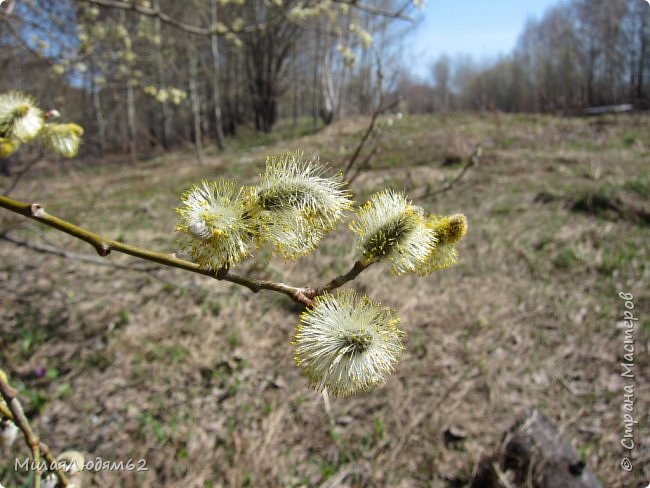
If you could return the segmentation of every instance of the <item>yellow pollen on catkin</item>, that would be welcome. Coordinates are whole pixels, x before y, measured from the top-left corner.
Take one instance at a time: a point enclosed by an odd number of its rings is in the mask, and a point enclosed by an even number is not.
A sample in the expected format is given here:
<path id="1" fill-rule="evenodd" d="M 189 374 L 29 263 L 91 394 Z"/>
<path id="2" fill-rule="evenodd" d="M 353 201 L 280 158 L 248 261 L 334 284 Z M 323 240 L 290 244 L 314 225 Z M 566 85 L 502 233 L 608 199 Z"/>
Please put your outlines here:
<path id="1" fill-rule="evenodd" d="M 343 189 L 344 183 L 340 176 L 330 177 L 324 176 L 326 169 L 316 161 L 308 159 L 301 152 L 290 152 L 267 158 L 265 173 L 260 175 L 260 182 L 255 188 L 255 194 L 248 212 L 256 218 L 262 231 L 259 236 L 260 247 L 268 244 L 278 254 L 285 258 L 294 259 L 312 252 L 317 246 L 324 235 L 333 230 L 346 211 L 350 209 L 352 202 L 349 192 Z"/>
<path id="2" fill-rule="evenodd" d="M 436 244 L 435 232 L 427 226 L 424 211 L 420 208 L 410 204 L 403 193 L 394 192 L 389 189 L 371 196 L 370 200 L 362 206 L 358 213 L 355 221 L 350 224 L 350 229 L 359 236 L 357 246 L 363 256 L 362 261 L 367 264 L 372 262 L 385 260 L 391 263 L 392 272 L 397 275 L 417 271 Z"/>
<path id="3" fill-rule="evenodd" d="M 367 391 L 385 382 L 387 377 L 393 369 L 403 349 L 402 341 L 404 334 L 398 327 L 400 321 L 391 309 L 383 307 L 365 296 L 361 296 L 352 290 L 343 290 L 332 294 L 327 293 L 316 298 L 313 305 L 302 313 L 291 344 L 295 347 L 294 358 L 296 364 L 302 368 L 309 381 L 310 387 L 319 390 L 325 389 L 334 396 L 346 396 L 363 391 Z"/>
<path id="4" fill-rule="evenodd" d="M 433 230 L 437 238 L 437 244 L 430 254 L 426 258 L 422 266 L 418 269 L 417 274 L 423 276 L 431 273 L 435 271 L 445 269 L 455 264 L 458 258 L 458 253 L 456 249 L 456 244 L 466 235 L 468 226 L 466 217 L 462 214 L 439 217 L 435 216 L 431 217 L 427 223 L 428 227 Z"/>
<path id="5" fill-rule="evenodd" d="M 249 187 L 236 189 L 234 180 L 220 180 L 213 182 L 203 182 L 201 186 L 194 186 L 182 196 L 183 205 L 177 209 L 180 218 L 176 229 L 183 234 L 182 248 L 203 268 L 216 271 L 226 266 L 231 266 L 250 255 L 256 234 L 256 224 L 248 214 L 248 204 L 253 190 Z"/>

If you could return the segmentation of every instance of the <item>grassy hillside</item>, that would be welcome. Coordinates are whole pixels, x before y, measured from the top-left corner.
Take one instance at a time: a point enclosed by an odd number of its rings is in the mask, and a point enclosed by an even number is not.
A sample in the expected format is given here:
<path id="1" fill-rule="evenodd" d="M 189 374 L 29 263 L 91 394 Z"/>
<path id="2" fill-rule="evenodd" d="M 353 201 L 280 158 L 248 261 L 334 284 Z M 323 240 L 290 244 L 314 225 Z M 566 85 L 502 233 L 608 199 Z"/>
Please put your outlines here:
<path id="1" fill-rule="evenodd" d="M 382 118 L 375 157 L 350 187 L 358 203 L 382 188 L 405 188 L 414 199 L 455 177 L 477 143 L 483 145 L 483 159 L 449 192 L 415 200 L 429 211 L 441 214 L 465 212 L 470 231 L 459 247 L 461 263 L 427 278 L 393 277 L 386 266 L 373 266 L 349 285 L 398 310 L 407 337 L 404 357 L 385 386 L 370 393 L 324 403 L 293 364 L 290 339 L 297 320 L 296 306 L 285 297 L 264 291 L 256 295 L 232 285 L 116 255 L 107 258 L 119 268 L 36 252 L 0 240 L 0 367 L 9 372 L 38 431 L 55 452 L 74 447 L 104 460 L 146 459 L 147 472 L 109 471 L 88 474 L 88 486 L 299 486 L 428 487 L 463 486 L 472 477 L 481 456 L 492 453 L 515 418 L 529 408 L 538 407 L 572 439 L 577 450 L 607 487 L 644 486 L 650 478 L 648 345 L 650 341 L 650 143 L 650 118 L 637 116 L 567 119 L 544 116 L 462 115 Z M 368 120 L 345 120 L 317 133 L 286 128 L 279 135 L 262 139 L 241 136 L 223 156 L 210 151 L 200 167 L 189 151 L 145 161 L 136 166 L 108 160 L 38 168 L 11 193 L 14 198 L 41 203 L 49 212 L 116 239 L 170 253 L 176 249 L 175 210 L 182 190 L 204 178 L 235 177 L 250 183 L 263 168 L 265 155 L 298 148 L 341 169 Z M 348 269 L 355 259 L 354 238 L 343 224 L 313 255 L 292 263 L 262 258 L 244 263 L 240 271 L 297 285 L 319 284 Z M 624 387 L 630 380 L 622 378 L 624 302 L 618 292 L 632 292 L 639 322 L 635 332 L 634 412 L 638 419 L 630 474 L 621 471 Z M 91 247 L 0 209 L 1 227 L 16 237 L 91 256 Z M 0 482 L 19 487 L 26 474 L 13 472 L 13 458 L 28 455 L 22 445 L 1 458 Z M 450 428 L 464 431 L 463 439 L 448 443 L 443 433 Z"/>

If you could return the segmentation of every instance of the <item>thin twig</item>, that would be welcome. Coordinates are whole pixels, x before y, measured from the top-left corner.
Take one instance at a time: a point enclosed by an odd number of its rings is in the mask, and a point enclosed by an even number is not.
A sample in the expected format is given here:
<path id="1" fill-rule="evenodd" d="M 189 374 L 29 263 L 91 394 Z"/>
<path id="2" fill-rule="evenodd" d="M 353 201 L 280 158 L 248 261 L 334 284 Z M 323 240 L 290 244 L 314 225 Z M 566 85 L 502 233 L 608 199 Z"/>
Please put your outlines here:
<path id="1" fill-rule="evenodd" d="M 52 60 L 43 56 L 39 51 L 30 46 L 14 27 L 12 23 L 9 20 L 10 17 L 18 17 L 14 14 L 5 14 L 0 11 L 0 19 L 10 32 L 17 42 L 21 44 L 21 47 L 37 58 L 39 60 L 51 64 L 55 64 Z"/>
<path id="2" fill-rule="evenodd" d="M 346 179 L 358 158 L 361 152 L 375 128 L 376 122 L 379 116 L 397 104 L 399 100 L 395 100 L 390 103 L 385 105 L 380 105 L 372 114 L 370 122 L 358 144 L 350 158 L 343 174 Z M 353 179 L 357 177 L 360 171 L 356 171 L 354 178 L 349 178 L 348 182 L 352 181 Z M 367 165 L 367 160 L 363 163 Z"/>
<path id="3" fill-rule="evenodd" d="M 380 57 L 378 52 L 375 52 L 377 63 L 377 81 L 379 93 L 379 99 L 377 107 L 373 112 L 369 123 L 355 150 L 349 160 L 343 173 L 343 177 L 348 180 L 349 184 L 360 174 L 361 166 L 352 177 L 348 178 L 350 172 L 355 164 L 368 140 L 374 131 L 377 119 L 381 114 L 395 106 L 398 102 L 397 99 L 385 105 L 384 101 L 383 80 L 384 76 Z M 366 166 L 371 156 L 377 151 L 375 147 L 368 158 L 366 158 L 362 166 Z"/>
<path id="4" fill-rule="evenodd" d="M 18 238 L 8 233 L 0 233 L 0 239 L 11 243 L 19 247 L 23 247 L 36 252 L 49 254 L 77 261 L 90 263 L 102 266 L 106 266 L 122 270 L 145 272 L 149 273 L 155 269 L 154 267 L 139 267 L 128 264 L 123 264 L 105 260 L 91 255 L 76 253 L 50 245 L 31 241 Z"/>
<path id="5" fill-rule="evenodd" d="M 499 479 L 504 488 L 514 488 L 513 486 L 507 478 L 504 472 L 503 471 L 497 463 L 493 463 L 492 466 Z"/>
<path id="6" fill-rule="evenodd" d="M 327 292 L 329 292 L 342 286 L 348 282 L 355 279 L 358 275 L 371 265 L 373 263 L 364 263 L 358 260 L 348 272 L 333 279 L 324 286 L 312 291 L 314 297 Z"/>
<path id="7" fill-rule="evenodd" d="M 411 6 L 410 1 L 405 2 L 401 8 L 393 11 L 377 7 L 369 3 L 367 4 L 358 2 L 358 0 L 334 0 L 335 3 L 347 4 L 348 5 L 359 10 L 370 14 L 388 18 L 398 19 L 413 22 L 415 19 L 403 13 Z"/>
<path id="8" fill-rule="evenodd" d="M 18 238 L 8 233 L 0 234 L 0 240 L 4 240 L 13 244 L 36 252 L 54 255 L 68 259 L 124 270 L 142 272 L 148 273 L 154 278 L 171 285 L 178 286 L 153 274 L 155 268 L 149 267 L 139 267 L 128 264 L 122 264 L 109 261 L 89 255 L 71 252 L 51 245 L 34 242 Z M 325 285 L 317 289 L 313 289 L 306 287 L 301 290 L 304 296 L 311 299 L 319 295 L 333 290 L 342 286 L 353 279 L 370 265 L 356 262 L 351 270 L 346 273 L 335 278 Z M 287 291 L 291 293 L 295 293 L 298 291 L 292 287 L 288 287 Z M 269 284 L 274 282 L 268 281 L 259 281 L 260 285 Z M 238 278 L 230 274 L 232 278 Z"/>
<path id="9" fill-rule="evenodd" d="M 4 402 L 0 402 L 0 416 L 1 416 L 9 420 L 13 421 L 13 415 Z"/>
<path id="10" fill-rule="evenodd" d="M 482 152 L 482 148 L 480 144 L 477 144 L 472 154 L 468 159 L 466 163 L 456 177 L 446 182 L 438 188 L 432 191 L 428 185 L 422 194 L 413 198 L 415 200 L 429 198 L 448 191 L 452 189 L 465 175 L 471 167 L 479 165 Z"/>
<path id="11" fill-rule="evenodd" d="M 39 150 L 39 153 L 34 157 L 14 176 L 13 180 L 7 190 L 3 191 L 3 194 L 8 195 L 14 190 L 22 178 L 32 169 L 35 164 L 41 160 L 43 156 L 43 152 Z"/>
<path id="12" fill-rule="evenodd" d="M 180 21 L 159 9 L 145 6 L 137 2 L 129 2 L 117 0 L 84 0 L 95 5 L 103 7 L 125 10 L 132 10 L 142 15 L 153 17 L 157 17 L 162 22 L 182 31 L 195 35 L 204 36 L 210 36 L 214 35 L 221 36 L 226 34 L 216 30 L 215 25 L 208 28 L 188 24 Z M 229 32 L 237 33 L 244 32 L 252 32 L 265 29 L 280 20 L 280 15 L 265 22 L 245 26 L 237 30 L 230 30 Z"/>
<path id="13" fill-rule="evenodd" d="M 5 403 L 10 411 L 2 410 L 2 414 L 10 420 L 13 421 L 23 434 L 26 443 L 32 452 L 32 456 L 35 468 L 33 487 L 39 488 L 41 479 L 40 463 L 41 453 L 47 462 L 48 466 L 52 466 L 59 483 L 63 487 L 67 487 L 69 484 L 67 477 L 63 471 L 59 469 L 59 465 L 47 445 L 39 440 L 25 415 L 23 407 L 17 397 L 18 391 L 12 387 L 0 377 L 0 393 Z"/>
<path id="14" fill-rule="evenodd" d="M 353 182 L 361 173 L 364 170 L 368 169 L 369 167 L 370 160 L 375 156 L 379 149 L 376 144 L 368 153 L 364 158 L 357 166 L 355 172 L 347 180 L 349 184 Z"/>
<path id="15" fill-rule="evenodd" d="M 33 488 L 40 488 L 41 475 L 40 464 L 40 443 L 38 438 L 32 429 L 24 413 L 22 406 L 17 398 L 17 391 L 0 378 L 0 392 L 6 404 L 10 410 L 12 415 L 12 419 L 24 435 L 25 441 L 32 453 L 32 457 L 35 469 Z"/>

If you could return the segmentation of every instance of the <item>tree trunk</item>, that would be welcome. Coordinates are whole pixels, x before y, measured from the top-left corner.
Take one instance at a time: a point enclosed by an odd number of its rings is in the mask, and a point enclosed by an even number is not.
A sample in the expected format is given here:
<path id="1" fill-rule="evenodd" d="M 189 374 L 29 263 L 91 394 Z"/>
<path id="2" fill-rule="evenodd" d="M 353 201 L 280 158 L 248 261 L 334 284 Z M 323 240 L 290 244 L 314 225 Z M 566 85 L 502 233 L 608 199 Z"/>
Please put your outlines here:
<path id="1" fill-rule="evenodd" d="M 223 151 L 225 147 L 224 144 L 224 138 L 222 126 L 222 120 L 220 96 L 219 81 L 219 56 L 218 37 L 216 33 L 212 33 L 211 38 L 212 70 L 212 93 L 214 109 L 215 123 L 215 135 L 218 148 Z M 216 26 L 218 19 L 217 0 L 211 0 L 211 23 L 213 27 Z"/>
<path id="2" fill-rule="evenodd" d="M 203 164 L 203 154 L 201 136 L 201 125 L 200 104 L 197 83 L 197 58 L 191 44 L 191 40 L 188 40 L 187 51 L 188 62 L 189 86 L 190 98 L 192 110 L 194 134 L 194 141 L 196 153 L 199 164 Z"/>
<path id="3" fill-rule="evenodd" d="M 130 69 L 126 82 L 126 102 L 127 122 L 128 138 L 129 152 L 132 162 L 137 161 L 136 126 L 135 105 L 135 99 L 133 87 L 133 81 L 131 77 Z"/>
<path id="4" fill-rule="evenodd" d="M 295 41 L 292 45 L 292 74 L 291 79 L 292 87 L 291 94 L 292 98 L 291 102 L 292 106 L 292 126 L 294 129 L 297 127 L 298 111 L 299 85 L 298 81 L 297 64 L 297 53 Z"/>
<path id="5" fill-rule="evenodd" d="M 155 41 L 156 47 L 155 60 L 157 79 L 159 90 L 166 90 L 166 84 L 162 48 L 162 31 L 160 18 L 156 16 L 154 19 Z M 170 150 L 169 137 L 169 123 L 170 121 L 169 106 L 164 97 L 161 103 L 161 140 L 164 150 Z M 158 11 L 160 10 L 159 1 L 157 0 L 154 3 L 154 8 Z"/>
<path id="6" fill-rule="evenodd" d="M 640 49 L 638 67 L 637 87 L 636 94 L 638 99 L 641 100 L 644 98 L 644 75 L 646 59 L 647 40 L 646 36 L 647 20 L 647 15 L 641 15 L 640 36 Z"/>
<path id="7" fill-rule="evenodd" d="M 128 147 L 132 163 L 137 161 L 136 123 L 136 115 L 135 102 L 134 85 L 132 77 L 133 73 L 132 72 L 131 60 L 127 60 L 126 63 L 127 70 L 126 77 L 126 107 L 127 129 Z M 126 17 L 124 11 L 120 11 L 120 23 L 124 26 L 126 26 Z M 127 37 L 125 40 L 125 50 L 131 50 L 131 43 L 127 32 Z"/>
<path id="8" fill-rule="evenodd" d="M 313 62 L 314 64 L 313 69 L 312 98 L 312 125 L 315 130 L 318 124 L 318 116 L 319 114 L 318 101 L 319 72 L 318 68 L 320 63 L 321 49 L 321 33 L 317 30 L 316 34 L 315 53 Z"/>
<path id="9" fill-rule="evenodd" d="M 99 151 L 102 156 L 106 149 L 106 125 L 102 107 L 99 87 L 94 78 L 95 66 L 91 60 L 91 68 L 92 78 L 91 93 L 92 97 L 93 113 L 97 127 Z"/>
<path id="10" fill-rule="evenodd" d="M 324 54 L 324 60 L 321 73 L 321 83 L 322 101 L 320 111 L 320 115 L 322 120 L 325 125 L 329 125 L 333 121 L 336 109 L 335 106 L 335 100 L 338 98 L 336 94 L 336 89 L 331 68 L 331 54 L 329 51 Z"/>
<path id="11" fill-rule="evenodd" d="M 103 113 L 101 102 L 100 92 L 99 88 L 95 82 L 93 87 L 92 94 L 94 113 L 97 125 L 98 134 L 98 138 L 100 153 L 103 155 L 106 149 L 106 125 Z"/>

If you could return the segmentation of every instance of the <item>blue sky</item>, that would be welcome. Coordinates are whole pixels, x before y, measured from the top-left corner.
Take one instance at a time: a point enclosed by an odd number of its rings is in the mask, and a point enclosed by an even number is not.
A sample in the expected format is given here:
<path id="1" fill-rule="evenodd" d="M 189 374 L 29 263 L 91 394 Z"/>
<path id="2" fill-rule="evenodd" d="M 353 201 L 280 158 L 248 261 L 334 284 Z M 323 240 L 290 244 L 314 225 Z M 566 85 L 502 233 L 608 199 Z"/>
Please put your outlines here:
<path id="1" fill-rule="evenodd" d="M 413 58 L 409 64 L 415 74 L 421 77 L 429 77 L 429 64 L 443 52 L 453 56 L 457 54 L 468 54 L 478 61 L 496 58 L 500 54 L 508 54 L 515 45 L 527 19 L 532 18 L 539 19 L 550 6 L 558 4 L 558 0 L 426 0 L 424 12 L 424 20 L 416 27 L 416 31 L 407 40 L 409 56 Z"/>

